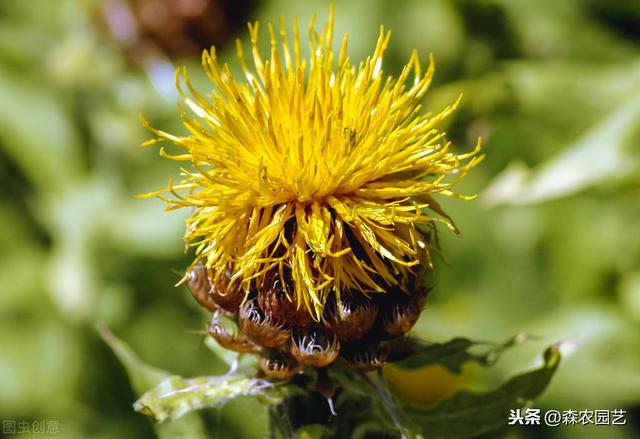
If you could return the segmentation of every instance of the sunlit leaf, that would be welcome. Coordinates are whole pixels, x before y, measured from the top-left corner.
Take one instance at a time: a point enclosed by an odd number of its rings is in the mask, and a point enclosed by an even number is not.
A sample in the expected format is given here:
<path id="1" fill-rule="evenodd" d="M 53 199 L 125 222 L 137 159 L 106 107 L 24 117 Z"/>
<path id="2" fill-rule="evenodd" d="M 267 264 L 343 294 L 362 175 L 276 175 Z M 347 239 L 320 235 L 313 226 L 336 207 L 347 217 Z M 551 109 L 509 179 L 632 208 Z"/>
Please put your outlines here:
<path id="1" fill-rule="evenodd" d="M 554 374 L 560 361 L 560 354 L 556 345 L 547 349 L 544 354 L 544 362 L 541 367 L 514 377 L 496 390 L 482 393 L 469 391 L 460 391 L 450 398 L 445 400 L 432 409 L 407 408 L 406 412 L 415 422 L 421 426 L 426 437 L 448 439 L 472 437 L 499 429 L 507 423 L 509 410 L 519 408 L 528 405 L 544 391 Z"/>

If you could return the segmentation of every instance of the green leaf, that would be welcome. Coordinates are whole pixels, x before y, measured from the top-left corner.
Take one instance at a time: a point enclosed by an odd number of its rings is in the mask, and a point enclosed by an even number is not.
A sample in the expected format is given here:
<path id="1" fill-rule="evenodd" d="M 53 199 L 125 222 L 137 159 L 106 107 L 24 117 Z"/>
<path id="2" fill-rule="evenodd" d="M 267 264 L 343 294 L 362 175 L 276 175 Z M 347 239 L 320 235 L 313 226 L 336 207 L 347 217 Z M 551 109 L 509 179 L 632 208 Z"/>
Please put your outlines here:
<path id="1" fill-rule="evenodd" d="M 134 391 L 138 394 L 142 393 L 147 389 L 160 383 L 169 376 L 168 372 L 148 365 L 141 361 L 128 345 L 116 337 L 107 329 L 103 327 L 98 327 L 99 334 L 102 338 L 111 348 L 125 368 Z M 154 426 L 159 438 L 164 439 L 182 438 L 185 439 L 204 439 L 207 437 L 202 419 L 194 413 L 173 423 Z"/>
<path id="2" fill-rule="evenodd" d="M 559 363 L 560 355 L 557 346 L 552 346 L 545 351 L 543 365 L 538 369 L 516 376 L 495 391 L 483 392 L 460 391 L 434 408 L 426 409 L 405 406 L 392 398 L 379 376 L 360 374 L 336 367 L 331 370 L 331 377 L 342 390 L 336 402 L 337 415 L 334 427 L 341 432 L 349 432 L 350 437 L 366 437 L 370 434 L 400 435 L 407 438 L 465 438 L 496 430 L 506 425 L 509 410 L 527 405 L 547 387 Z M 437 363 L 455 369 L 466 361 L 483 361 L 489 364 L 505 349 L 523 341 L 526 337 L 519 335 L 502 344 L 478 343 L 463 339 L 455 339 L 447 343 L 427 346 L 434 355 L 427 364 Z M 483 354 L 470 354 L 467 350 L 475 346 L 492 346 Z"/>
<path id="3" fill-rule="evenodd" d="M 179 376 L 171 376 L 165 379 L 154 388 L 142 395 L 134 405 L 134 410 L 153 417 L 157 422 L 162 422 L 168 419 L 176 419 L 191 411 L 206 408 L 220 407 L 232 398 L 249 395 L 259 397 L 264 403 L 271 404 L 280 402 L 280 398 L 275 392 L 268 392 L 276 386 L 265 380 L 237 375 L 224 375 L 220 376 L 208 376 L 186 379 Z"/>
<path id="4" fill-rule="evenodd" d="M 560 354 L 557 346 L 551 346 L 544 352 L 544 363 L 540 368 L 524 373 L 513 378 L 496 390 L 482 393 L 462 390 L 432 409 L 407 408 L 406 412 L 415 422 L 421 426 L 426 437 L 447 439 L 468 438 L 500 429 L 506 424 L 510 409 L 515 409 L 528 405 L 543 392 L 549 383 L 557 368 L 560 361 Z"/>
<path id="5" fill-rule="evenodd" d="M 530 337 L 526 334 L 521 333 L 500 344 L 489 342 L 474 341 L 464 338 L 456 338 L 444 343 L 427 343 L 417 340 L 412 340 L 412 349 L 414 353 L 410 357 L 394 363 L 395 366 L 405 369 L 416 369 L 435 364 L 442 365 L 454 373 L 460 373 L 463 365 L 469 361 L 474 361 L 482 365 L 487 366 L 494 364 L 504 350 L 522 343 Z"/>
<path id="6" fill-rule="evenodd" d="M 156 385 L 170 375 L 168 372 L 148 365 L 141 361 L 129 346 L 104 327 L 97 327 L 98 331 L 101 337 L 113 351 L 126 370 L 133 389 L 137 394 L 141 394 L 148 389 Z"/>

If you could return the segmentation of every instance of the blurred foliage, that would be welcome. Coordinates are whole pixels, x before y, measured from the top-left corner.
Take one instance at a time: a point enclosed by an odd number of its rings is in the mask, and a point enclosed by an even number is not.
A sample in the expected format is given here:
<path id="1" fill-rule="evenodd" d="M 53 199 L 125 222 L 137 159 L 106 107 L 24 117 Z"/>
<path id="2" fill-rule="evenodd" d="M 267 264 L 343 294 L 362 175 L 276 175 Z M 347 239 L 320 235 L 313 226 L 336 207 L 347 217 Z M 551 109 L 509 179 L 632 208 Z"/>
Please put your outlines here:
<path id="1" fill-rule="evenodd" d="M 395 74 L 414 46 L 422 54 L 433 52 L 437 62 L 436 81 L 424 107 L 441 109 L 463 91 L 466 98 L 448 133 L 462 150 L 481 134 L 488 157 L 463 184 L 467 193 L 482 192 L 477 202 L 443 201 L 463 233 L 463 239 L 441 233 L 446 258 L 430 281 L 436 288 L 414 334 L 436 342 L 460 336 L 491 340 L 526 331 L 539 337 L 512 352 L 506 352 L 491 373 L 451 381 L 451 388 L 493 386 L 517 370 L 527 369 L 534 353 L 555 340 L 570 340 L 562 366 L 539 404 L 543 409 L 623 408 L 629 411 L 627 428 L 508 429 L 508 437 L 581 437 L 632 438 L 640 435 L 640 173 L 640 3 L 627 1 L 443 0 L 337 0 L 335 31 L 351 33 L 351 59 L 361 59 L 373 46 L 380 23 L 393 30 L 385 71 Z M 101 17 L 104 3 L 93 0 L 33 2 L 2 0 L 0 6 L 0 202 L 0 279 L 3 286 L 0 296 L 0 419 L 59 419 L 64 438 L 99 438 L 154 437 L 151 423 L 130 408 L 136 397 L 120 364 L 93 329 L 96 322 L 108 325 L 150 363 L 184 376 L 220 374 L 227 368 L 201 344 L 205 318 L 183 288 L 172 289 L 186 263 L 181 241 L 185 212 L 161 214 L 161 204 L 132 198 L 162 185 L 174 166 L 134 147 L 148 137 L 138 122 L 138 112 L 169 131 L 179 131 L 172 81 L 173 65 L 198 63 L 195 59 L 169 61 L 160 53 L 134 62 L 120 43 L 111 37 Z M 198 431 L 203 437 L 264 437 L 267 414 L 251 401 L 237 401 L 206 412 Z M 317 10 L 321 23 L 329 10 L 325 2 L 271 0 L 261 3 L 249 18 L 267 20 L 298 15 L 302 24 Z M 164 437 L 175 437 L 173 432 L 157 432 Z M 402 395 L 402 385 L 390 385 Z M 233 47 L 221 48 L 228 57 Z"/>

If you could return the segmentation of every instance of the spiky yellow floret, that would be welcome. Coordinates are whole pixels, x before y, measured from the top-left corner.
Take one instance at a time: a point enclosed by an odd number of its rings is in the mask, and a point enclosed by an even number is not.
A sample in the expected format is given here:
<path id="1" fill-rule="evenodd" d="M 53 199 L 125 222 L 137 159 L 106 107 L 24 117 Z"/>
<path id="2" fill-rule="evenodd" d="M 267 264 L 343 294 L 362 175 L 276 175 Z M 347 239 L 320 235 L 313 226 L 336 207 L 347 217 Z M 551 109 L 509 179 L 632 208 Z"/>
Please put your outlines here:
<path id="1" fill-rule="evenodd" d="M 383 77 L 380 65 L 391 35 L 382 28 L 373 54 L 356 68 L 347 58 L 347 34 L 343 39 L 336 61 L 333 50 L 333 7 L 327 24 L 319 36 L 312 22 L 309 28 L 310 58 L 302 60 L 297 20 L 294 24 L 292 52 L 281 19 L 279 47 L 273 27 L 269 25 L 271 48 L 270 59 L 263 59 L 258 49 L 258 23 L 249 26 L 254 70 L 248 68 L 241 43 L 237 43 L 238 57 L 247 82 L 235 81 L 227 64 L 220 65 L 214 48 L 203 53 L 202 63 L 215 88 L 210 95 L 202 96 L 191 85 L 185 67 L 176 71 L 176 84 L 184 102 L 198 118 L 191 117 L 181 108 L 182 119 L 190 135 L 177 136 L 146 126 L 159 137 L 145 144 L 167 140 L 185 149 L 182 155 L 170 155 L 161 148 L 161 156 L 191 163 L 192 169 L 182 169 L 184 180 L 153 193 L 168 202 L 168 209 L 194 207 L 193 214 L 187 223 L 186 242 L 196 248 L 196 259 L 217 274 L 234 267 L 231 282 L 239 283 L 247 292 L 264 282 L 270 272 L 290 277 L 287 297 L 305 307 L 317 319 L 321 318 L 327 298 L 334 294 L 338 302 L 345 291 L 368 293 L 385 292 L 392 286 L 405 287 L 419 266 L 431 266 L 432 229 L 437 221 L 456 229 L 432 195 L 436 194 L 465 198 L 453 193 L 451 187 L 481 160 L 479 145 L 470 153 L 458 155 L 452 152 L 443 132 L 436 125 L 454 111 L 459 100 L 436 115 L 420 112 L 420 103 L 433 77 L 433 58 L 424 74 L 415 50 L 398 78 Z M 172 199 L 158 195 L 165 191 L 173 195 Z M 451 181 L 444 179 L 448 174 L 457 174 Z"/>

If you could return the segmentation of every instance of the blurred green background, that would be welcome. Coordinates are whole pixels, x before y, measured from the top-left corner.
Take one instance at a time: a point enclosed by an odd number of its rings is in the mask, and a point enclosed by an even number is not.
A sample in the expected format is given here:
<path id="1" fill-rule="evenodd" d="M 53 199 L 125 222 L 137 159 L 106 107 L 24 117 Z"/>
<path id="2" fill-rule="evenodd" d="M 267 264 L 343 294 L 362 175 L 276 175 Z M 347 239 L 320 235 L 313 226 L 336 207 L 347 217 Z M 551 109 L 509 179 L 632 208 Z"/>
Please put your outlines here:
<path id="1" fill-rule="evenodd" d="M 424 59 L 432 51 L 437 63 L 435 83 L 424 106 L 438 111 L 464 92 L 463 104 L 446 129 L 460 151 L 468 150 L 481 135 L 488 158 L 460 186 L 461 192 L 481 194 L 474 202 L 443 200 L 464 236 L 460 239 L 442 230 L 441 241 L 446 258 L 430 281 L 436 289 L 414 332 L 427 340 L 444 340 L 457 335 L 498 341 L 525 330 L 538 338 L 502 357 L 489 381 L 529 367 L 541 346 L 564 339 L 565 359 L 549 390 L 535 406 L 545 409 L 627 409 L 627 427 L 507 429 L 512 438 L 640 438 L 640 3 L 636 1 L 436 0 L 336 0 L 336 33 L 349 31 L 351 60 L 362 60 L 373 48 L 380 23 L 393 32 L 384 70 L 397 75 L 414 47 Z M 151 136 L 140 127 L 139 112 L 166 131 L 181 132 L 172 81 L 174 66 L 188 64 L 199 85 L 207 87 L 197 68 L 200 49 L 214 44 L 231 61 L 235 36 L 246 38 L 244 21 L 299 17 L 304 26 L 316 10 L 322 26 L 328 11 L 327 1 L 89 0 L 0 0 L 0 286 L 0 420 L 59 420 L 59 438 L 131 438 L 156 437 L 151 422 L 131 409 L 135 396 L 123 368 L 97 334 L 95 324 L 105 324 L 149 364 L 187 376 L 224 372 L 224 367 L 201 342 L 206 319 L 184 287 L 172 288 L 188 261 L 181 239 L 186 212 L 163 213 L 161 201 L 134 199 L 134 195 L 161 187 L 170 175 L 177 175 L 177 164 L 158 158 L 157 151 L 135 147 Z M 193 437 L 266 437 L 264 413 L 253 402 L 241 401 L 205 416 Z M 424 401 L 430 401 L 430 371 L 418 376 L 392 378 L 409 380 Z M 465 384 L 482 384 L 472 376 Z M 173 437 L 167 428 L 157 434 Z"/>

